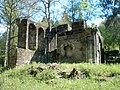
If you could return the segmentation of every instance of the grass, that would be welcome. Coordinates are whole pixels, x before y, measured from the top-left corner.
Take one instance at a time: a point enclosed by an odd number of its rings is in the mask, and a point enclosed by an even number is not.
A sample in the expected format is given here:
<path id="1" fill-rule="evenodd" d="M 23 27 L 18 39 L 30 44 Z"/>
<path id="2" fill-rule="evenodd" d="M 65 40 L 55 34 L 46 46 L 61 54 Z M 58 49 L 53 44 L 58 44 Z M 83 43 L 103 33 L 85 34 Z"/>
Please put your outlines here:
<path id="1" fill-rule="evenodd" d="M 34 64 L 17 67 L 13 69 L 7 70 L 3 72 L 1 72 L 0 77 L 0 90 L 120 90 L 120 65 L 118 64 L 112 64 L 108 65 L 100 64 L 101 65 L 94 64 L 84 63 L 74 64 L 76 63 L 70 64 L 64 63 L 57 66 L 58 67 L 54 69 L 52 68 L 47 68 L 43 71 L 37 71 L 37 72 L 36 76 L 32 75 L 29 74 L 28 71 L 31 66 L 36 67 L 41 66 L 44 64 L 40 64 L 32 63 Z M 85 71 L 89 73 L 89 76 L 87 77 L 77 79 L 75 78 L 59 78 L 58 72 L 71 72 L 73 68 L 75 68 L 79 71 Z M 49 66 L 50 65 L 45 65 L 45 67 Z"/>

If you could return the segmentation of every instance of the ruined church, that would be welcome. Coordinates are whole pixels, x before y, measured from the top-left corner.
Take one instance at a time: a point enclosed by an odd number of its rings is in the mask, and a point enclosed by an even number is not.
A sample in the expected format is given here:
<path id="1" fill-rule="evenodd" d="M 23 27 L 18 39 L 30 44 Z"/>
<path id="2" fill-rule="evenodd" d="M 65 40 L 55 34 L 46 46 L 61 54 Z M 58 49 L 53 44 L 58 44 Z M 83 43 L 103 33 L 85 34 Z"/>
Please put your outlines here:
<path id="1" fill-rule="evenodd" d="M 96 28 L 87 28 L 86 24 L 84 20 L 79 20 L 81 21 L 72 23 L 72 27 L 70 28 L 68 24 L 59 25 L 55 27 L 51 28 L 45 28 L 41 26 L 38 26 L 37 24 L 30 20 L 24 19 L 22 19 L 19 24 L 18 27 L 18 42 L 15 55 L 16 59 L 14 64 L 18 66 L 19 65 L 21 65 L 35 61 L 37 62 L 41 62 L 45 63 L 50 62 L 60 62 L 77 63 L 82 62 L 99 63 L 97 64 L 102 63 L 103 44 L 103 40 L 99 30 Z"/>

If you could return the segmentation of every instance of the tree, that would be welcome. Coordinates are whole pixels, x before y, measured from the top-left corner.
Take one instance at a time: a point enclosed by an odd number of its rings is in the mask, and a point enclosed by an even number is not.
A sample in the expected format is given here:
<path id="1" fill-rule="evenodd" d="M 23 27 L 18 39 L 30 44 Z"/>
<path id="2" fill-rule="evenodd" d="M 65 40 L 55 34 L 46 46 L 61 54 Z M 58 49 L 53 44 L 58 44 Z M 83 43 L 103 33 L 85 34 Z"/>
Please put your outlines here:
<path id="1" fill-rule="evenodd" d="M 63 15 L 61 19 L 61 20 L 58 21 L 59 24 L 67 24 L 71 25 L 70 17 L 69 16 L 66 12 L 67 11 L 64 11 Z"/>
<path id="2" fill-rule="evenodd" d="M 120 39 L 120 15 L 119 17 L 120 13 L 120 1 L 118 0 L 99 0 L 100 2 L 100 4 L 102 8 L 103 16 L 106 17 L 106 22 L 105 23 L 106 31 L 107 29 L 109 33 L 111 33 L 111 34 L 110 37 L 111 35 L 112 46 L 116 45 L 116 43 L 119 47 L 119 51 L 120 49 L 120 41 L 119 43 Z"/>
<path id="3" fill-rule="evenodd" d="M 18 14 L 19 12 L 19 17 L 29 19 L 30 18 L 35 19 L 33 17 L 37 16 L 35 15 L 38 14 L 40 9 L 38 5 L 38 0 L 20 0 L 18 6 L 19 10 Z"/>
<path id="4" fill-rule="evenodd" d="M 67 10 L 67 12 L 72 22 L 77 21 L 81 19 L 88 19 L 86 18 L 88 13 L 89 13 L 90 8 L 88 0 L 84 0 L 86 1 L 82 0 L 81 1 L 79 0 L 70 0 L 69 2 L 68 0 L 69 8 L 67 4 L 67 6 L 65 6 L 65 10 Z"/>
<path id="5" fill-rule="evenodd" d="M 51 21 L 55 21 L 51 19 L 53 13 L 54 15 L 55 11 L 54 13 L 55 9 L 54 10 L 53 12 L 52 9 L 55 5 L 55 4 L 59 3 L 59 0 L 39 0 L 41 6 L 40 9 L 40 13 L 41 13 L 43 17 L 43 21 L 44 19 L 46 21 L 48 25 L 46 26 L 51 27 Z M 51 9 L 51 7 L 52 7 L 52 8 Z M 54 17 L 55 19 L 55 16 Z"/>
<path id="6" fill-rule="evenodd" d="M 53 0 L 41 0 L 42 4 L 43 2 L 44 8 L 44 12 L 42 9 L 42 11 L 45 15 L 45 17 L 48 23 L 49 28 L 50 26 L 50 5 L 52 1 Z"/>
<path id="7" fill-rule="evenodd" d="M 13 39 L 14 37 L 16 26 L 15 25 L 15 21 L 18 16 L 17 10 L 17 6 L 18 0 L 1 0 L 1 8 L 0 6 L 1 10 L 0 16 L 2 19 L 4 24 L 5 23 L 7 26 L 7 32 L 6 47 L 6 53 L 5 66 L 7 62 L 9 67 L 12 65 L 10 65 L 11 61 L 10 62 L 11 51 L 13 47 L 14 41 L 16 39 Z"/>
<path id="8" fill-rule="evenodd" d="M 5 42 L 6 36 L 6 32 L 4 33 L 0 36 L 0 66 L 3 66 L 4 64 L 5 52 Z"/>
<path id="9" fill-rule="evenodd" d="M 109 27 L 106 28 L 111 32 L 113 33 L 111 33 L 112 37 L 113 46 L 117 45 L 119 48 L 120 51 L 120 17 L 118 16 L 114 17 L 114 18 L 110 24 L 109 23 Z"/>
<path id="10" fill-rule="evenodd" d="M 120 15 L 120 1 L 118 0 L 99 0 L 100 2 L 100 4 L 102 8 L 103 16 L 107 18 L 106 25 L 106 27 L 109 27 L 109 24 L 112 23 L 112 20 L 119 15 Z"/>
<path id="11" fill-rule="evenodd" d="M 112 32 L 105 29 L 105 22 L 103 22 L 98 26 L 100 27 L 98 27 L 104 39 L 104 46 L 105 50 L 111 50 L 113 46 L 112 45 L 112 34 L 111 36 Z M 108 39 L 108 37 L 109 37 L 109 38 Z"/>
<path id="12" fill-rule="evenodd" d="M 14 54 L 16 54 L 17 41 L 18 27 L 16 24 L 16 22 L 19 22 L 20 20 L 19 18 L 23 17 L 28 19 L 29 18 L 33 15 L 33 11 L 36 9 L 34 9 L 36 2 L 35 0 L 34 1 L 28 0 L 30 1 L 22 0 L 1 0 L 0 3 L 0 18 L 2 23 L 7 26 L 6 47 L 6 54 L 5 61 L 5 65 L 8 65 L 8 67 L 13 67 L 13 66 L 15 63 L 16 58 Z"/>
<path id="13" fill-rule="evenodd" d="M 107 50 L 111 50 L 116 48 L 117 47 L 118 47 L 120 51 L 120 41 L 119 43 L 120 39 L 120 32 L 119 27 L 120 29 L 120 22 L 119 24 L 120 20 L 120 17 L 116 18 L 116 20 L 111 21 L 115 23 L 112 23 L 115 25 L 111 26 L 111 29 L 107 30 L 106 29 L 105 23 L 107 22 L 103 22 L 99 25 L 98 29 L 99 28 L 104 39 L 104 48 Z"/>

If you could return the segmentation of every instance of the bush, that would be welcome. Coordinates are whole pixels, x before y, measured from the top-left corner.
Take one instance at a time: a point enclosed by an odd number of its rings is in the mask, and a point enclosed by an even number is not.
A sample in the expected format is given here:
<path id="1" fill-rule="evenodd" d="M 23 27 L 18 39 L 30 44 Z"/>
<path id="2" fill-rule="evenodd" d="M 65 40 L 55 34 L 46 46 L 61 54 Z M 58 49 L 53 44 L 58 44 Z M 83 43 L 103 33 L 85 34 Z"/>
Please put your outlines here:
<path id="1" fill-rule="evenodd" d="M 55 79 L 56 77 L 56 75 L 54 71 L 52 70 L 54 69 L 49 69 L 45 70 L 41 72 L 36 75 L 36 79 L 38 80 L 47 81 L 45 80 Z"/>
<path id="2" fill-rule="evenodd" d="M 49 66 L 42 71 L 39 71 L 38 69 L 36 76 L 32 75 L 28 73 L 29 67 L 30 69 L 32 65 L 35 69 L 39 66 L 41 67 L 42 66 L 41 64 L 37 64 L 33 63 L 35 64 L 17 67 L 13 69 L 10 69 L 5 71 L 0 74 L 0 90 L 63 90 L 61 89 L 66 90 L 110 90 L 108 89 L 119 90 L 120 88 L 120 68 L 119 70 L 120 66 L 119 64 L 104 65 L 104 64 L 99 65 L 95 64 L 83 63 L 73 64 L 69 64 L 63 63 L 65 64 L 60 64 L 60 68 L 55 69 L 51 68 L 49 68 Z M 72 78 L 68 78 L 62 77 L 64 78 L 58 78 L 58 73 L 61 72 L 71 72 L 73 69 L 74 67 L 79 73 L 79 71 L 83 72 L 87 72 L 89 75 L 89 77 L 86 77 L 77 79 Z M 46 63 L 44 66 L 46 67 L 47 65 Z M 76 74 L 79 75 L 79 74 L 80 73 Z M 69 73 L 68 74 L 69 76 Z"/>

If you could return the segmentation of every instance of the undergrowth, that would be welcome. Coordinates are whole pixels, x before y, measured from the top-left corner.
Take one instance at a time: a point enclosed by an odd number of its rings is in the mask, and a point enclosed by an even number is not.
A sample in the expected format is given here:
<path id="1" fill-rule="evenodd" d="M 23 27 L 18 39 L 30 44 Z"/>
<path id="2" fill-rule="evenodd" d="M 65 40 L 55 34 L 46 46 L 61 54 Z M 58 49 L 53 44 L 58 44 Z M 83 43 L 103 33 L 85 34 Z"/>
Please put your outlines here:
<path id="1" fill-rule="evenodd" d="M 68 63 L 59 64 L 58 68 L 52 68 L 47 67 L 49 64 L 45 65 L 40 63 L 41 64 L 38 64 L 34 63 L 30 65 L 20 66 L 13 69 L 10 69 L 0 73 L 0 90 L 119 90 L 120 88 L 120 65 L 118 64 L 112 64 L 108 65 L 102 64 L 99 65 L 95 64 L 84 63 L 80 63 L 66 64 Z M 59 74 L 57 73 L 64 72 L 68 73 L 71 72 L 73 68 L 74 68 L 80 72 L 86 72 L 90 75 L 89 76 L 82 78 L 77 79 L 75 78 L 67 78 L 59 77 Z M 28 72 L 29 71 L 31 67 L 35 67 L 36 73 L 37 71 L 36 75 L 33 75 Z M 39 67 L 42 66 L 46 67 L 43 71 L 36 70 L 36 67 Z"/>

